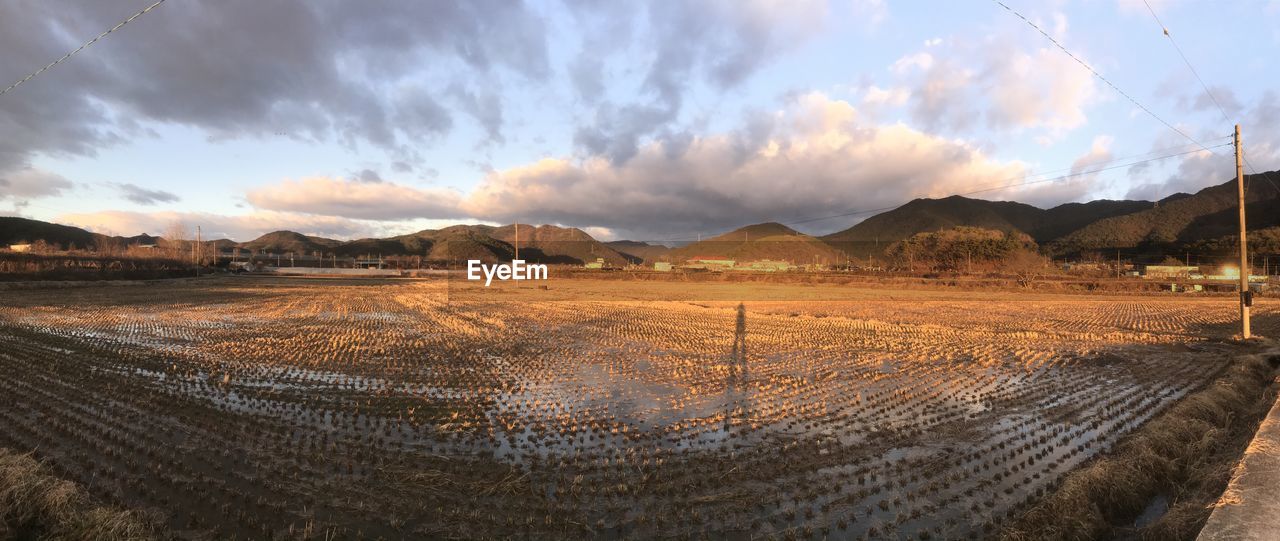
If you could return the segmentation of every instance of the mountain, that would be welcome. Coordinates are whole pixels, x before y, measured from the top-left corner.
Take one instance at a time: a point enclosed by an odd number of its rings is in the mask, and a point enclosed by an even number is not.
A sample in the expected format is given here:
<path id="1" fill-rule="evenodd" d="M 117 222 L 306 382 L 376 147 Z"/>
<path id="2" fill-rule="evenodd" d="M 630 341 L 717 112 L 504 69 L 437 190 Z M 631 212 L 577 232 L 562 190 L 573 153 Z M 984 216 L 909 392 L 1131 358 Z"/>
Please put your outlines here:
<path id="1" fill-rule="evenodd" d="M 1235 179 L 1190 194 L 1176 193 L 1156 202 L 1099 200 L 1086 203 L 1070 203 L 1046 209 L 1011 201 L 989 201 L 956 196 L 939 199 L 917 199 L 895 209 L 871 217 L 843 231 L 816 238 L 774 222 L 756 224 L 678 248 L 632 241 L 601 243 L 579 228 L 519 224 L 519 246 L 521 258 L 538 263 L 580 264 L 602 258 L 615 265 L 666 260 L 676 262 L 696 256 L 729 258 L 744 261 L 770 259 L 806 263 L 815 260 L 842 261 L 847 255 L 859 258 L 882 251 L 894 242 L 919 233 L 965 226 L 1024 233 L 1055 254 L 1068 256 L 1087 251 L 1120 249 L 1140 253 L 1179 252 L 1185 250 L 1213 253 L 1230 251 L 1238 226 Z M 434 261 L 480 259 L 487 262 L 512 259 L 516 250 L 516 226 L 460 225 L 390 237 L 341 241 L 280 230 L 240 244 L 223 238 L 209 243 L 222 250 L 238 247 L 256 252 L 310 254 L 316 252 L 345 256 L 421 256 Z M 0 217 L 0 246 L 40 240 L 63 247 L 121 247 L 138 244 L 161 244 L 162 238 L 144 234 L 128 237 L 108 237 L 79 228 L 16 217 Z M 1280 172 L 1247 175 L 1249 230 L 1274 232 L 1280 225 Z M 1280 242 L 1273 233 L 1267 246 Z"/>
<path id="2" fill-rule="evenodd" d="M 74 244 L 76 247 L 83 248 L 96 245 L 101 236 L 79 228 L 18 217 L 0 217 L 0 246 L 6 247 L 11 244 L 29 243 L 40 240 L 66 248 Z"/>
<path id="3" fill-rule="evenodd" d="M 1027 232 L 1039 243 L 1050 242 L 1096 221 L 1108 218 L 1125 215 L 1151 208 L 1155 204 L 1149 201 L 1119 200 L 1097 200 L 1085 203 L 1067 203 L 1046 210 L 1044 216 Z"/>
<path id="4" fill-rule="evenodd" d="M 1009 201 L 991 201 L 955 196 L 939 199 L 917 199 L 895 209 L 871 217 L 848 229 L 821 237 L 833 244 L 878 242 L 881 247 L 916 234 L 965 226 L 1010 232 L 1026 233 L 1039 243 L 1053 240 L 1100 219 L 1132 213 L 1151 207 L 1152 202 L 1099 200 L 1086 203 L 1069 203 L 1046 210 L 1026 204 Z"/>
<path id="5" fill-rule="evenodd" d="M 518 247 L 522 259 L 542 263 L 581 264 L 602 258 L 608 263 L 619 266 L 629 263 L 626 257 L 577 228 L 565 228 L 552 225 L 531 226 L 524 224 L 519 225 L 517 238 L 517 226 L 513 224 L 495 228 L 489 233 L 492 237 Z"/>
<path id="6" fill-rule="evenodd" d="M 487 262 L 511 260 L 514 256 L 514 251 L 511 245 L 495 238 L 491 234 L 494 227 L 482 225 L 456 225 L 437 230 L 427 230 L 414 234 L 412 239 L 397 237 L 412 249 L 415 243 L 425 251 L 427 260 L 446 260 L 457 261 L 475 259 Z"/>
<path id="7" fill-rule="evenodd" d="M 603 243 L 607 246 L 613 249 L 631 261 L 638 264 L 646 264 L 661 261 L 673 248 L 660 244 L 652 244 L 640 241 L 621 240 Z"/>
<path id="8" fill-rule="evenodd" d="M 769 222 L 743 227 L 728 233 L 670 250 L 665 256 L 672 261 L 686 261 L 692 258 L 721 258 L 739 261 L 774 260 L 785 260 L 799 265 L 813 262 L 832 263 L 846 260 L 846 256 L 820 239 L 804 234 L 776 222 Z"/>
<path id="9" fill-rule="evenodd" d="M 261 236 L 249 242 L 241 243 L 240 247 L 256 253 L 260 252 L 275 253 L 294 253 L 300 255 L 308 255 L 318 252 L 328 254 L 343 243 L 337 240 L 319 237 L 309 236 L 290 231 L 276 231 Z"/>
<path id="10" fill-rule="evenodd" d="M 1045 212 L 1041 209 L 1027 204 L 1005 201 L 989 201 L 956 196 L 941 199 L 916 199 L 895 209 L 871 217 L 845 230 L 823 236 L 823 240 L 839 243 L 852 242 L 879 242 L 883 245 L 910 237 L 916 233 L 936 231 L 961 226 L 969 226 L 995 230 L 1027 232 L 1036 223 L 1036 219 Z"/>
<path id="11" fill-rule="evenodd" d="M 1238 234 L 1238 190 L 1233 179 L 1222 184 L 1205 188 L 1191 195 L 1179 194 L 1166 198 L 1144 210 L 1125 215 L 1105 218 L 1093 222 L 1052 242 L 1049 247 L 1054 253 L 1069 254 L 1102 249 L 1160 249 L 1218 239 Z M 1274 181 L 1280 181 L 1280 177 L 1275 172 L 1244 176 L 1248 190 L 1246 201 L 1247 225 L 1251 231 L 1280 225 L 1280 191 Z M 1274 176 L 1269 182 L 1263 175 Z"/>

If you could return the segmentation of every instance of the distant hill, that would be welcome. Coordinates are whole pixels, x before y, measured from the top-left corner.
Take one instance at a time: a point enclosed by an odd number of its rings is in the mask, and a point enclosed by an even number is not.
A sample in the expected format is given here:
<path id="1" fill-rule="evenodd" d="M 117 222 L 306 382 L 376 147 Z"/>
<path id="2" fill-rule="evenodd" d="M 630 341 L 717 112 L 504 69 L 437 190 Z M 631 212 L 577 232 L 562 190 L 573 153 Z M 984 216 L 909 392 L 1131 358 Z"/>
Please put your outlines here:
<path id="1" fill-rule="evenodd" d="M 916 199 L 895 209 L 871 217 L 845 230 L 823 236 L 823 240 L 834 242 L 878 242 L 885 244 L 908 238 L 918 233 L 949 229 L 959 226 L 968 226 L 1001 231 L 1015 231 L 1027 233 L 1045 211 L 1033 206 L 1017 202 L 970 199 L 959 195 L 940 199 Z"/>
<path id="2" fill-rule="evenodd" d="M 700 257 L 732 259 L 737 261 L 784 260 L 795 264 L 843 262 L 846 256 L 820 239 L 799 232 L 775 221 L 748 226 L 717 236 L 671 250 L 666 255 L 670 260 L 678 262 Z"/>
<path id="3" fill-rule="evenodd" d="M 343 243 L 337 240 L 319 237 L 309 236 L 290 231 L 275 231 L 261 236 L 249 242 L 241 243 L 240 247 L 256 253 L 262 251 L 270 253 L 293 253 L 301 255 L 308 255 L 316 252 L 329 253 Z"/>
<path id="4" fill-rule="evenodd" d="M 1192 195 L 1181 194 L 1164 199 L 1159 203 L 1139 212 L 1097 220 L 1053 241 L 1048 247 L 1055 253 L 1067 254 L 1100 249 L 1156 249 L 1202 242 L 1236 234 L 1238 230 L 1237 182 L 1233 179 L 1221 184 L 1203 189 Z M 1280 194 L 1275 185 L 1257 175 L 1246 175 L 1246 183 L 1249 188 L 1246 200 L 1247 224 L 1251 231 L 1280 225 Z M 1280 175 L 1271 174 L 1280 180 Z"/>
<path id="5" fill-rule="evenodd" d="M 816 238 L 775 222 L 750 225 L 719 236 L 677 248 L 632 241 L 600 242 L 579 228 L 519 224 L 520 257 L 538 263 L 580 264 L 602 258 L 614 265 L 664 260 L 679 262 L 695 256 L 720 257 L 744 261 L 771 259 L 804 263 L 816 260 L 843 261 L 848 255 L 860 259 L 918 233 L 938 231 L 963 226 L 1026 234 L 1056 255 L 1071 255 L 1086 251 L 1124 249 L 1131 252 L 1154 253 L 1195 249 L 1204 252 L 1230 251 L 1237 227 L 1236 188 L 1233 179 L 1191 194 L 1175 193 L 1156 202 L 1099 200 L 1085 203 L 1070 203 L 1046 209 L 1011 201 L 989 201 L 956 196 L 939 199 L 917 199 L 890 211 L 875 215 L 843 231 Z M 515 226 L 459 225 L 390 237 L 343 241 L 280 230 L 240 244 L 223 238 L 209 243 L 221 250 L 237 247 L 256 252 L 310 254 L 316 252 L 346 256 L 422 256 L 435 261 L 477 259 L 490 262 L 514 257 L 517 230 Z M 123 246 L 161 243 L 162 238 L 145 234 L 128 237 L 109 237 L 74 227 L 15 217 L 0 217 L 0 246 L 40 240 L 63 247 Z M 1248 224 L 1251 231 L 1280 228 L 1280 172 L 1248 175 Z"/>
<path id="6" fill-rule="evenodd" d="M 634 263 L 641 264 L 647 264 L 662 260 L 673 248 L 660 244 L 652 244 L 639 241 L 621 240 L 617 241 L 606 242 L 605 245 L 613 249 Z"/>
<path id="7" fill-rule="evenodd" d="M 917 199 L 890 211 L 871 217 L 848 229 L 821 237 L 832 244 L 878 242 L 884 247 L 894 241 L 905 239 L 919 233 L 950 229 L 959 226 L 976 227 L 993 230 L 1028 234 L 1038 242 L 1048 242 L 1100 219 L 1132 213 L 1152 206 L 1152 202 L 1099 200 L 1086 203 L 1068 203 L 1047 210 L 1021 203 L 1009 201 L 991 201 L 955 196 L 939 199 Z"/>
<path id="8" fill-rule="evenodd" d="M 520 223 L 518 241 L 521 258 L 532 262 L 564 264 L 581 264 L 602 258 L 610 264 L 620 266 L 629 263 L 626 257 L 577 228 L 567 228 L 549 225 L 532 226 Z M 489 233 L 492 237 L 515 246 L 517 239 L 516 225 L 512 224 L 495 228 Z"/>
<path id="9" fill-rule="evenodd" d="M 457 225 L 435 230 L 426 230 L 413 235 L 425 250 L 427 259 L 442 261 L 446 260 L 457 261 L 474 259 L 490 262 L 501 260 L 505 261 L 514 258 L 513 248 L 510 244 L 494 238 L 491 234 L 494 227 L 481 225 Z M 406 239 L 397 236 L 411 246 L 415 239 Z"/>
<path id="10" fill-rule="evenodd" d="M 77 248 L 84 248 L 96 245 L 101 236 L 79 228 L 18 217 L 0 217 L 0 244 L 6 247 L 11 244 L 28 243 L 40 240 L 66 248 L 74 244 Z"/>

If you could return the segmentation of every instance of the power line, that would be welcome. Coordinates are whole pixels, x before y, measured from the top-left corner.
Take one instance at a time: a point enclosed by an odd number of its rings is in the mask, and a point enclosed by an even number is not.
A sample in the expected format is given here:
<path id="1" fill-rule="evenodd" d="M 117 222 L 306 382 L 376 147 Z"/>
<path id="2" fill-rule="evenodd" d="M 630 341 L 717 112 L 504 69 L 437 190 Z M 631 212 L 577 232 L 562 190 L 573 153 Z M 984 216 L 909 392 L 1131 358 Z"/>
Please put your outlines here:
<path id="1" fill-rule="evenodd" d="M 1174 48 L 1210 98 L 1221 113 L 1224 120 L 1230 122 L 1229 116 L 1186 56 L 1168 29 L 1160 19 L 1150 4 L 1147 0 L 1143 0 L 1153 18 L 1161 28 L 1165 37 L 1167 37 Z"/>
<path id="2" fill-rule="evenodd" d="M 61 63 L 115 31 L 162 4 L 166 0 L 157 0 L 157 1 L 139 11 L 88 41 L 79 47 L 47 65 L 24 77 L 11 85 L 0 91 L 0 95 L 4 94 L 53 67 Z"/>
<path id="3" fill-rule="evenodd" d="M 1156 23 L 1169 39 L 1169 43 L 1178 54 L 1192 74 L 1196 76 L 1196 80 L 1200 83 L 1205 95 L 1213 101 L 1213 105 L 1217 106 L 1217 111 L 1222 114 L 1222 119 L 1231 124 L 1231 115 L 1226 114 L 1226 110 L 1221 103 L 1206 84 L 1196 68 L 1183 52 L 1183 47 L 1178 46 L 1178 40 L 1174 40 L 1174 36 L 1165 25 L 1164 20 L 1160 20 L 1160 16 L 1147 0 L 1142 0 L 1142 3 L 1147 5 L 1147 12 L 1151 12 L 1151 18 L 1156 19 Z M 1271 173 L 1263 173 L 1262 175 L 1276 192 L 1280 192 L 1280 185 L 1276 185 L 1275 180 L 1271 179 Z M 1249 160 L 1249 155 L 1243 155 L 1244 165 L 1248 165 L 1249 173 L 1257 175 L 1258 171 Z M 1249 192 L 1249 184 L 1244 182 L 1244 192 Z"/>
<path id="4" fill-rule="evenodd" d="M 992 0 L 997 4 L 1022 20 L 1042 35 L 1062 51 L 1119 94 L 1127 99 L 1132 103 L 1150 116 L 1193 143 L 1199 146 L 1204 150 L 1208 150 L 1198 141 L 1165 120 L 1140 103 L 1134 98 L 1125 92 L 1078 57 L 1040 27 L 1017 11 L 1008 6 L 1000 0 Z"/>

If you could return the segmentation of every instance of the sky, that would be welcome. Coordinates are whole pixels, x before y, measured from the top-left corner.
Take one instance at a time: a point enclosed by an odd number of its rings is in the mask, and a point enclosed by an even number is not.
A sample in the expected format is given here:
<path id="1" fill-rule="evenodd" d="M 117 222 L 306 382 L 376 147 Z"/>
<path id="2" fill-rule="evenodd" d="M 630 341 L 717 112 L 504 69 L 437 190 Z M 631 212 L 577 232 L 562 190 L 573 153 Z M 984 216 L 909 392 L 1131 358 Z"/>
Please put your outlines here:
<path id="1" fill-rule="evenodd" d="M 1225 182 L 1235 175 L 1229 136 L 1239 122 L 1251 166 L 1262 172 L 1280 166 L 1280 0 L 1196 1 L 1148 0 L 1171 39 L 1142 0 L 1003 1 L 1049 35 L 992 1 L 789 0 L 611 2 L 602 0 L 445 2 L 301 0 L 170 0 L 0 98 L 0 214 L 65 223 L 112 235 L 158 234 L 179 223 L 211 237 L 244 241 L 281 229 L 341 239 L 395 235 L 460 223 L 544 223 L 578 227 L 602 239 L 685 240 L 763 221 L 780 221 L 815 235 L 842 230 L 880 210 L 918 198 L 976 192 L 973 197 L 1020 201 L 1043 207 L 1102 198 L 1152 200 Z M 152 0 L 15 0 L 0 4 L 0 87 L 8 86 L 135 13 Z M 1097 78 L 1053 41 L 1107 79 Z"/>

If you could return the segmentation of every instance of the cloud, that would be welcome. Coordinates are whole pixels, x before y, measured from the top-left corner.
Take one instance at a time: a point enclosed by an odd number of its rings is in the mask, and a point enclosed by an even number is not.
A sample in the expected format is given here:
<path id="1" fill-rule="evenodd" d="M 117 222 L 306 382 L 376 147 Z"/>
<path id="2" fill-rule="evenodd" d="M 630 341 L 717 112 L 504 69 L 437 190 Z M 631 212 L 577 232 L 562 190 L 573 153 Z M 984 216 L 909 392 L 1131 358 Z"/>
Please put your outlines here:
<path id="1" fill-rule="evenodd" d="M 1164 180 L 1149 180 L 1153 175 L 1142 171 L 1145 182 L 1137 183 L 1129 190 L 1126 198 L 1159 199 L 1178 192 L 1193 193 L 1207 187 L 1229 181 L 1234 175 L 1234 158 L 1231 148 L 1227 147 L 1213 152 L 1201 151 L 1182 158 L 1175 169 Z M 1274 129 L 1280 122 L 1280 93 L 1268 89 L 1250 106 L 1241 108 L 1241 120 L 1242 140 L 1247 160 L 1246 173 L 1261 173 L 1280 169 L 1280 132 Z M 1196 132 L 1187 126 L 1179 125 L 1179 129 L 1201 141 L 1214 141 L 1223 135 L 1219 130 L 1203 130 Z M 1188 144 L 1187 140 L 1171 132 L 1163 134 L 1153 145 L 1154 149 Z M 1230 93 L 1221 94 L 1214 90 L 1220 101 Z"/>
<path id="2" fill-rule="evenodd" d="M 638 148 L 634 158 L 620 165 L 601 155 L 581 160 L 551 159 L 491 173 L 462 203 L 463 210 L 473 217 L 505 223 L 517 219 L 577 226 L 604 226 L 620 237 L 659 239 L 681 234 L 719 232 L 757 221 L 812 217 L 899 204 L 916 197 L 936 197 L 979 187 L 1020 174 L 1022 164 L 997 162 L 967 144 L 930 135 L 900 124 L 878 125 L 864 121 L 853 105 L 815 93 L 801 96 L 784 111 L 729 133 L 693 137 L 681 153 L 669 152 L 666 141 L 653 141 Z M 814 229 L 834 230 L 849 226 L 855 217 L 811 224 Z"/>
<path id="3" fill-rule="evenodd" d="M 175 194 L 161 190 L 155 190 L 144 188 L 130 183 L 116 184 L 121 191 L 124 198 L 132 202 L 142 205 L 152 205 L 160 203 L 168 203 L 180 201 L 180 197 Z"/>
<path id="4" fill-rule="evenodd" d="M 814 0 L 779 2 L 771 0 L 751 0 L 743 2 L 720 1 L 700 2 L 654 2 L 639 14 L 631 2 L 609 2 L 590 5 L 588 11 L 609 11 L 605 18 L 642 21 L 647 25 L 642 32 L 618 31 L 611 25 L 602 25 L 600 32 L 610 32 L 616 36 L 594 34 L 587 37 L 577 59 L 571 65 L 571 75 L 580 97 L 594 96 L 600 87 L 597 83 L 603 76 L 602 52 L 615 52 L 645 59 L 643 64 L 632 68 L 642 75 L 638 82 L 640 99 L 624 102 L 588 99 L 595 106 L 586 123 L 575 130 L 574 143 L 592 155 L 602 154 L 619 164 L 633 158 L 646 138 L 679 130 L 672 127 L 682 113 L 685 96 L 695 85 L 704 84 L 720 92 L 737 87 L 777 57 L 807 41 L 823 23 L 827 4 Z M 652 51 L 646 55 L 635 55 L 635 51 Z"/>
<path id="5" fill-rule="evenodd" d="M 1031 129 L 1045 129 L 1053 138 L 1087 123 L 1086 107 L 1098 99 L 1098 87 L 1090 73 L 1058 49 L 1050 47 L 1023 48 L 1017 40 L 1000 36 L 988 36 L 975 43 L 953 38 L 945 48 L 931 41 L 924 44 L 928 50 L 904 55 L 892 64 L 889 71 L 897 77 L 896 85 L 909 87 L 911 91 L 908 106 L 913 120 L 929 130 L 966 131 L 983 125 L 998 132 Z M 1055 13 L 1055 33 L 1066 34 L 1066 18 Z"/>
<path id="6" fill-rule="evenodd" d="M 905 104 L 910 97 L 911 93 L 908 89 L 900 87 L 892 87 L 887 89 L 883 89 L 874 85 L 870 85 L 866 90 L 862 98 L 861 103 L 863 107 L 871 110 L 877 112 L 882 109 L 887 109 L 899 107 Z"/>
<path id="7" fill-rule="evenodd" d="M 352 145 L 369 144 L 387 150 L 405 163 L 415 161 L 422 143 L 449 132 L 453 124 L 450 112 L 422 81 L 460 76 L 486 85 L 510 77 L 525 81 L 546 81 L 551 74 L 544 18 L 523 3 L 497 0 L 458 2 L 379 2 L 375 5 L 328 0 L 230 0 L 221 2 L 167 4 L 128 25 L 126 33 L 98 43 L 83 56 L 47 72 L 5 95 L 5 106 L 0 109 L 0 174 L 29 165 L 33 154 L 92 156 L 103 149 L 146 133 L 144 122 L 174 123 L 204 129 L 216 138 L 285 134 L 303 140 L 334 140 Z M 54 0 L 0 4 L 0 72 L 24 74 L 58 57 L 134 12 L 137 7 L 128 3 Z M 502 118 L 484 118 L 486 131 L 495 132 Z"/>
<path id="8" fill-rule="evenodd" d="M 56 196 L 72 188 L 74 184 L 58 174 L 28 166 L 9 172 L 0 171 L 0 200 L 9 199 L 17 202 L 31 199 Z"/>
<path id="9" fill-rule="evenodd" d="M 366 168 L 352 174 L 352 180 L 368 183 L 379 183 L 383 181 L 378 172 L 371 169 Z"/>
<path id="10" fill-rule="evenodd" d="M 296 180 L 285 180 L 277 184 L 251 190 L 246 195 L 247 202 L 260 209 L 359 219 L 385 221 L 421 218 L 456 218 L 464 216 L 458 210 L 460 196 L 451 190 L 435 188 L 421 189 L 385 181 L 377 182 L 319 177 Z"/>
<path id="11" fill-rule="evenodd" d="M 1107 166 L 1114 158 L 1111 148 L 1114 143 L 1114 137 L 1107 135 L 1094 136 L 1090 149 L 1075 159 L 1070 167 L 1069 176 L 1056 172 L 1031 177 L 1026 180 L 1037 184 L 1031 184 L 1019 190 L 1018 201 L 1046 208 L 1067 202 L 1087 200 L 1091 194 L 1098 191 L 1101 173 L 1096 170 Z M 1043 179 L 1047 182 L 1037 182 Z M 1068 178 L 1058 178 L 1064 176 Z"/>
<path id="12" fill-rule="evenodd" d="M 110 210 L 101 212 L 63 214 L 56 217 L 55 222 L 80 227 L 103 234 L 130 236 L 141 233 L 159 235 L 177 221 L 192 227 L 199 224 L 205 239 L 227 238 L 241 242 L 251 240 L 271 231 L 288 230 L 310 235 L 342 239 L 372 236 L 382 231 L 375 225 L 337 217 L 275 212 L 257 212 L 241 215 L 229 215 L 187 212 L 143 212 Z"/>

